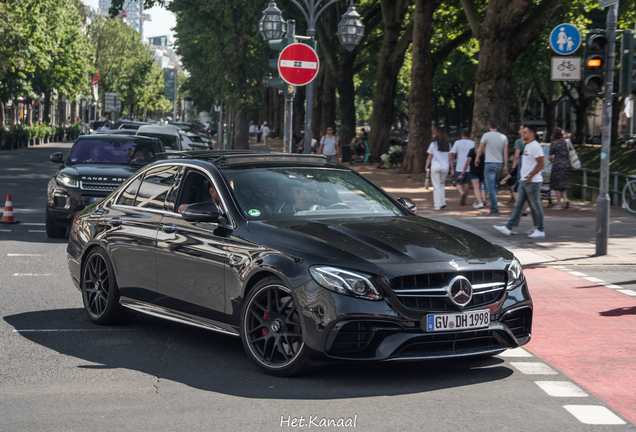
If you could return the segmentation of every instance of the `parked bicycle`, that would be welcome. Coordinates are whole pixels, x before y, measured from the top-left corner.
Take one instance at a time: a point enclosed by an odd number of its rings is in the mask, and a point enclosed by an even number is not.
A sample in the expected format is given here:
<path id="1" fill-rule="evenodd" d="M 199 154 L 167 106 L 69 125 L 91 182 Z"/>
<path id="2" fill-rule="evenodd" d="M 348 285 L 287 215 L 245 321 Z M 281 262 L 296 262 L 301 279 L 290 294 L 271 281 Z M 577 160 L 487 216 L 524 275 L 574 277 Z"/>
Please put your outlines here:
<path id="1" fill-rule="evenodd" d="M 623 207 L 632 214 L 636 214 L 636 176 L 627 176 L 627 182 L 623 189 L 622 194 Z"/>

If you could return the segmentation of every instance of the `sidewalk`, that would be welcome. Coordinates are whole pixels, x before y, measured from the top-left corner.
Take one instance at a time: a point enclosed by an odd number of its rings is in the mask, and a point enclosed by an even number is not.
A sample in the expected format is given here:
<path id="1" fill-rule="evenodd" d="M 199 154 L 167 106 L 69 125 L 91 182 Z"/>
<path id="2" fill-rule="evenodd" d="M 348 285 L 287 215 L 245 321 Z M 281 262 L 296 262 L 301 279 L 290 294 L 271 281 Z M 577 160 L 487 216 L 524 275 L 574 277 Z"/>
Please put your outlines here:
<path id="1" fill-rule="evenodd" d="M 446 197 L 447 205 L 442 211 L 434 211 L 433 206 L 433 189 L 425 189 L 425 174 L 399 174 L 398 169 L 378 169 L 376 165 L 348 164 L 344 165 L 357 171 L 394 196 L 411 198 L 418 205 L 418 214 L 468 230 L 513 252 L 524 265 L 548 264 L 589 265 L 633 265 L 636 261 L 636 217 L 621 209 L 612 208 L 610 212 L 610 236 L 607 248 L 607 255 L 595 257 L 596 241 L 596 212 L 593 204 L 571 201 L 569 210 L 559 210 L 547 207 L 547 202 L 543 202 L 546 238 L 533 240 L 522 233 L 532 227 L 531 216 L 522 217 L 518 231 L 519 235 L 506 236 L 493 229 L 492 225 L 504 225 L 512 214 L 513 204 L 509 204 L 510 194 L 507 187 L 501 187 L 498 196 L 500 216 L 489 216 L 489 205 L 479 210 L 473 209 L 474 195 L 471 185 L 466 206 L 460 206 L 460 195 L 452 184 L 449 176 L 446 183 Z M 269 148 L 275 151 L 282 151 L 282 139 L 269 139 Z M 257 146 L 251 145 L 250 150 L 268 150 L 264 145 Z"/>

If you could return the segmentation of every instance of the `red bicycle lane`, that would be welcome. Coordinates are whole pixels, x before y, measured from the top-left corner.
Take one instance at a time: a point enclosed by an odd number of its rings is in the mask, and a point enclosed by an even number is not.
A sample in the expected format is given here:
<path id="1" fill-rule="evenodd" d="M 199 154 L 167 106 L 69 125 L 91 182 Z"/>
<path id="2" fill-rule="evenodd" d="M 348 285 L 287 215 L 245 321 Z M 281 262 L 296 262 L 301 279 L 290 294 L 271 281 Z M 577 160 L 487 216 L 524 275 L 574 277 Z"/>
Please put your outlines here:
<path id="1" fill-rule="evenodd" d="M 636 299 L 557 269 L 549 267 L 526 267 L 524 271 L 534 303 L 532 340 L 525 348 L 586 389 L 632 423 L 636 424 Z"/>

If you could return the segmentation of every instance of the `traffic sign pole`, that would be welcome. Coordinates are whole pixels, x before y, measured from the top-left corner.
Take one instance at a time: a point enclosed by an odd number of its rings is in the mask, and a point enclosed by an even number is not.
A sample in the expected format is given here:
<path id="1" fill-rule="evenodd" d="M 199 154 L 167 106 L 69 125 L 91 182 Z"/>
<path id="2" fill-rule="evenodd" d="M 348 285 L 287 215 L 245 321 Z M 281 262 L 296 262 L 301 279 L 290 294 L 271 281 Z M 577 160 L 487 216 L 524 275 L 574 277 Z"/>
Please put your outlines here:
<path id="1" fill-rule="evenodd" d="M 607 255 L 607 248 L 609 233 L 610 200 L 609 193 L 609 169 L 610 159 L 613 98 L 612 100 L 615 52 L 616 32 L 618 6 L 618 2 L 608 7 L 606 31 L 608 44 L 606 54 L 606 67 L 603 106 L 602 131 L 601 163 L 600 172 L 600 188 L 596 208 L 596 256 Z"/>
<path id="2" fill-rule="evenodd" d="M 293 87 L 290 83 L 291 90 L 286 92 L 285 99 L 284 133 L 284 153 L 292 153 L 292 138 L 293 116 Z M 295 20 L 287 20 L 287 35 L 295 35 Z M 281 60 L 285 60 L 283 57 L 284 49 L 279 58 L 279 71 L 283 79 L 287 82 L 286 76 L 282 75 L 286 70 L 281 71 Z"/>

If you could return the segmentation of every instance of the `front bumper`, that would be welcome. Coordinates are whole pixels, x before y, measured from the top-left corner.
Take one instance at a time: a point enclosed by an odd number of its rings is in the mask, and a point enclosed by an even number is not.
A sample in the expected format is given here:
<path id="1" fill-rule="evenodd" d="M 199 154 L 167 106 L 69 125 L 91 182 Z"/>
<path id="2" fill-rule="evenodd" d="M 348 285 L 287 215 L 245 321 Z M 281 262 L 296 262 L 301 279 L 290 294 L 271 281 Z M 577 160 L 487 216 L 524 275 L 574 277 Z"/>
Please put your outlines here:
<path id="1" fill-rule="evenodd" d="M 416 310 L 405 308 L 391 296 L 380 301 L 370 301 L 334 293 L 319 286 L 312 281 L 299 289 L 299 301 L 302 307 L 305 341 L 310 357 L 315 364 L 346 361 L 402 361 L 447 358 L 493 354 L 507 349 L 525 345 L 531 338 L 533 307 L 526 282 L 514 289 L 506 292 L 502 298 L 491 304 L 479 307 L 474 310 L 488 309 L 490 313 L 489 327 L 456 331 L 428 332 L 421 323 L 428 313 L 440 313 L 440 311 Z"/>
<path id="2" fill-rule="evenodd" d="M 89 191 L 78 188 L 65 188 L 58 185 L 54 179 L 49 184 L 47 196 L 47 211 L 57 225 L 70 227 L 76 214 L 92 203 L 103 199 L 109 195 L 111 191 Z"/>

